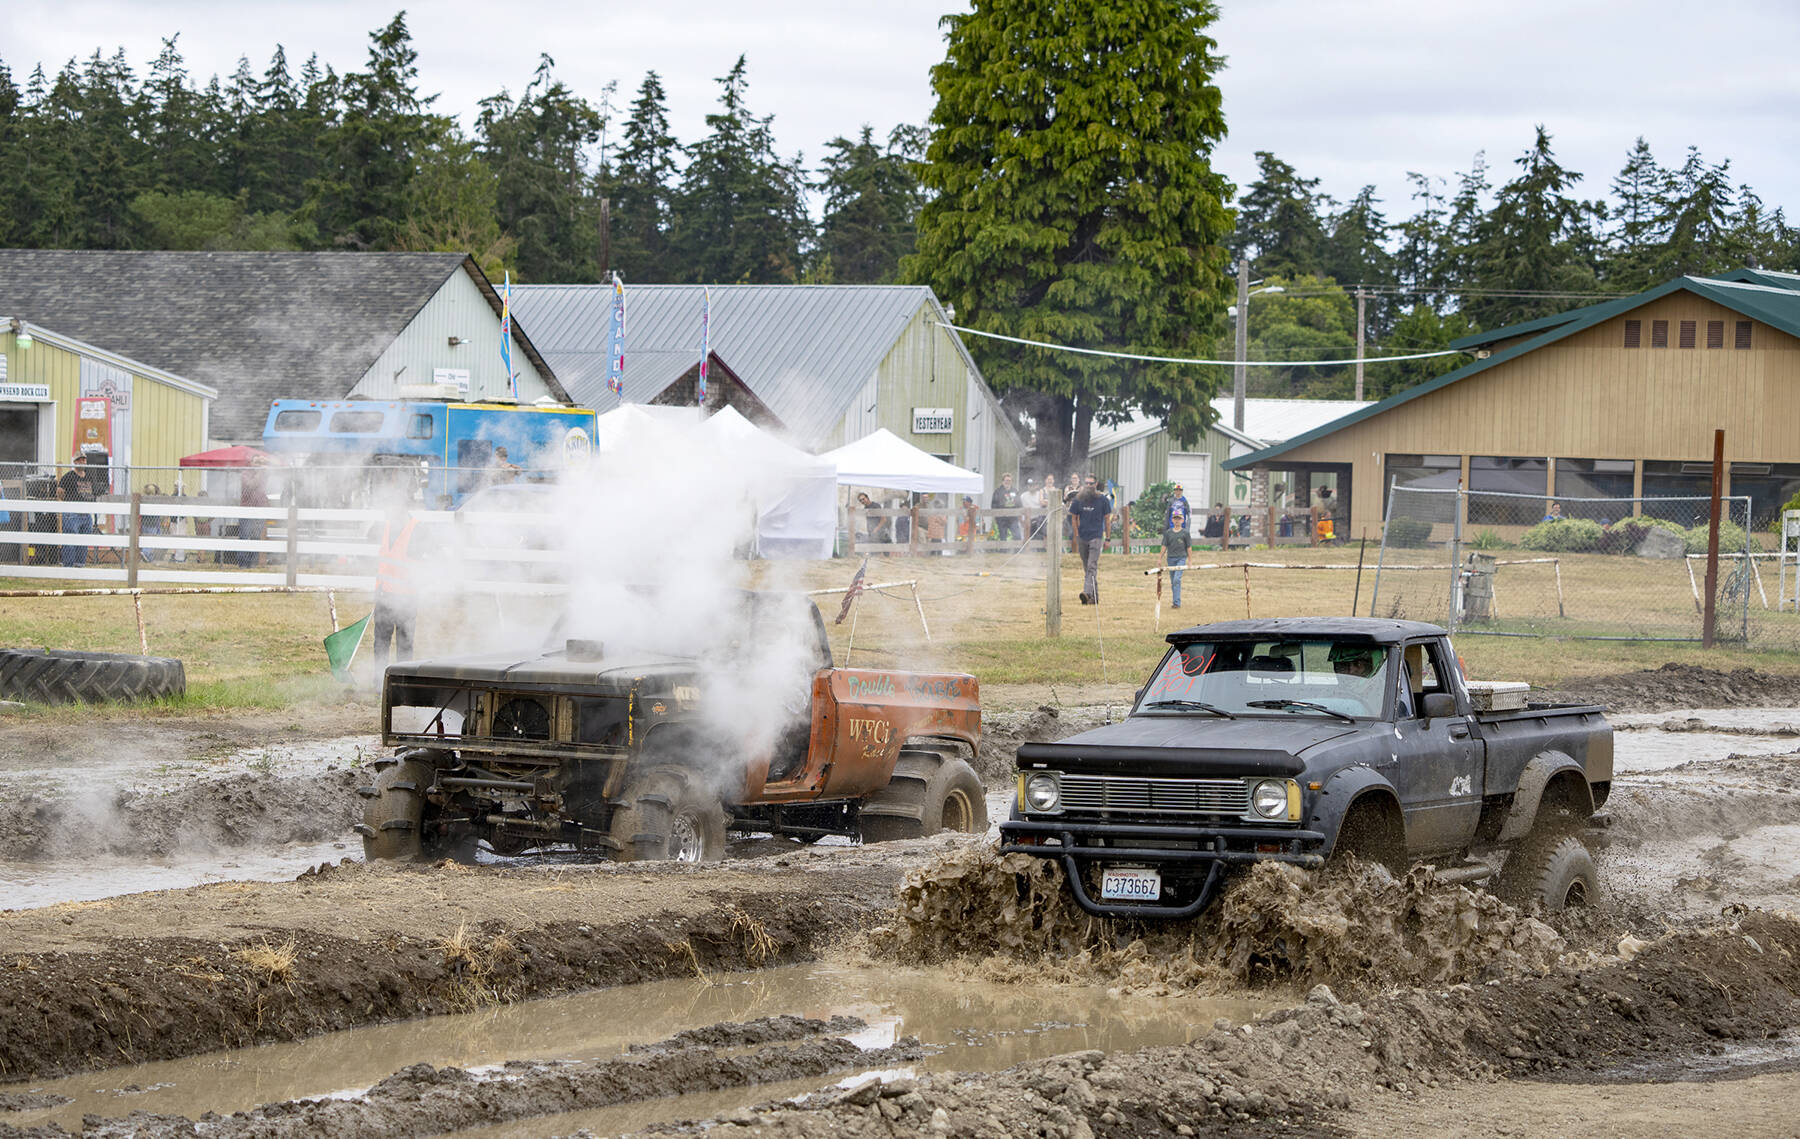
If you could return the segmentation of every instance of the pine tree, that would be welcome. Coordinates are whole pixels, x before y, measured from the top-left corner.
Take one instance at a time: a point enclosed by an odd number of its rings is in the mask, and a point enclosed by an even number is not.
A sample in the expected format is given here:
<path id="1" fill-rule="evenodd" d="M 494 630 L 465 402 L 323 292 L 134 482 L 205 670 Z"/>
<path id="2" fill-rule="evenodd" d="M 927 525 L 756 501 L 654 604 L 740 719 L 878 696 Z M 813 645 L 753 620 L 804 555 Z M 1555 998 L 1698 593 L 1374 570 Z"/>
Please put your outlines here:
<path id="1" fill-rule="evenodd" d="M 1412 216 L 1395 228 L 1401 238 L 1395 260 L 1395 271 L 1399 280 L 1420 292 L 1413 294 L 1434 307 L 1444 302 L 1443 295 L 1435 292 L 1446 284 L 1447 211 L 1441 191 L 1434 188 L 1444 186 L 1444 178 L 1409 171 L 1406 176 L 1413 187 L 1412 199 L 1419 204 Z"/>
<path id="2" fill-rule="evenodd" d="M 1395 257 L 1386 249 L 1391 228 L 1379 208 L 1374 185 L 1365 186 L 1345 207 L 1330 218 L 1330 231 L 1323 248 L 1323 275 L 1354 293 L 1356 286 L 1392 286 L 1395 280 Z M 1392 293 L 1376 292 L 1365 300 L 1365 318 L 1368 338 L 1380 338 L 1391 321 Z"/>
<path id="3" fill-rule="evenodd" d="M 1658 280 L 1685 275 L 1707 276 L 1740 265 L 1747 251 L 1738 247 L 1731 218 L 1735 197 L 1729 177 L 1729 159 L 1715 166 L 1705 163 L 1697 147 L 1691 146 L 1681 167 L 1666 172 L 1657 199 L 1658 210 L 1655 223 L 1663 240 L 1652 262 Z"/>
<path id="4" fill-rule="evenodd" d="M 650 70 L 643 79 L 623 130 L 624 140 L 608 178 L 607 191 L 611 199 L 611 268 L 627 281 L 666 282 L 677 279 L 668 244 L 674 181 L 678 168 L 676 160 L 677 141 L 668 122 L 666 99 L 658 73 Z"/>
<path id="5" fill-rule="evenodd" d="M 575 95 L 553 75 L 554 59 L 543 54 L 535 73 L 515 104 L 504 91 L 483 101 L 477 124 L 480 155 L 493 173 L 501 229 L 516 245 L 516 265 L 522 280 L 577 283 L 597 280 L 599 235 L 597 204 L 592 196 L 584 150 L 598 139 L 603 121 L 597 108 Z"/>
<path id="6" fill-rule="evenodd" d="M 1594 267 L 1583 258 L 1589 245 L 1584 204 L 1566 194 L 1583 177 L 1556 162 L 1549 133 L 1540 124 L 1532 147 L 1514 161 L 1519 174 L 1497 191 L 1495 207 L 1479 225 L 1473 259 L 1476 287 L 1517 293 L 1592 292 L 1597 288 Z M 1492 328 L 1545 316 L 1570 307 L 1568 298 L 1541 296 L 1473 296 L 1464 305 L 1471 319 L 1481 327 Z"/>
<path id="7" fill-rule="evenodd" d="M 954 306 L 959 324 L 1033 340 L 1150 355 L 1201 356 L 1212 347 L 1224 306 L 1229 184 L 1210 167 L 1209 155 L 1226 130 L 1215 76 L 1222 64 L 1208 30 L 1218 13 L 1206 0 L 1138 0 L 1095 6 L 1062 0 L 976 0 L 970 13 L 946 17 L 948 53 L 931 75 L 937 99 L 922 182 L 934 196 L 920 212 L 918 250 L 902 271 Z M 1209 401 L 1221 377 L 1195 369 L 973 340 L 970 345 L 987 379 L 1037 418 L 1037 451 L 1052 470 L 1063 472 L 1085 457 L 1092 419 L 1139 409 L 1165 419 L 1177 440 L 1194 440 L 1210 419 Z"/>
<path id="8" fill-rule="evenodd" d="M 1458 189 L 1450 202 L 1444 228 L 1440 274 L 1443 284 L 1450 291 L 1474 285 L 1478 275 L 1476 261 L 1482 237 L 1481 230 L 1486 214 L 1486 199 L 1491 190 L 1485 152 L 1476 152 L 1469 170 L 1458 175 Z"/>
<path id="9" fill-rule="evenodd" d="M 865 124 L 856 143 L 840 136 L 827 144 L 828 155 L 820 172 L 825 176 L 814 186 L 823 192 L 825 200 L 819 247 L 822 268 L 816 276 L 834 283 L 883 283 L 897 280 L 901 258 L 911 253 L 916 243 L 916 219 L 924 197 L 913 170 L 922 149 L 922 133 L 902 125 L 891 133 L 885 151 L 873 141 L 872 128 Z"/>
<path id="10" fill-rule="evenodd" d="M 310 187 L 306 213 L 317 226 L 320 242 L 337 247 L 362 250 L 394 249 L 404 223 L 409 183 L 433 128 L 426 113 L 432 98 L 421 98 L 416 90 L 416 56 L 403 12 L 371 36 L 367 71 L 346 74 L 338 85 L 342 104 L 341 117 L 324 133 L 321 171 Z"/>
<path id="11" fill-rule="evenodd" d="M 1657 230 L 1658 194 L 1666 179 L 1645 139 L 1639 135 L 1620 172 L 1611 183 L 1614 223 L 1610 233 L 1604 268 L 1604 282 L 1609 289 L 1624 292 L 1639 291 L 1653 284 L 1652 252 L 1660 240 Z"/>
<path id="12" fill-rule="evenodd" d="M 1330 202 L 1318 192 L 1319 179 L 1300 179 L 1295 168 L 1266 151 L 1257 151 L 1259 175 L 1239 200 L 1237 227 L 1231 242 L 1234 258 L 1248 258 L 1263 276 L 1299 277 L 1325 272 L 1326 229 L 1320 213 Z"/>

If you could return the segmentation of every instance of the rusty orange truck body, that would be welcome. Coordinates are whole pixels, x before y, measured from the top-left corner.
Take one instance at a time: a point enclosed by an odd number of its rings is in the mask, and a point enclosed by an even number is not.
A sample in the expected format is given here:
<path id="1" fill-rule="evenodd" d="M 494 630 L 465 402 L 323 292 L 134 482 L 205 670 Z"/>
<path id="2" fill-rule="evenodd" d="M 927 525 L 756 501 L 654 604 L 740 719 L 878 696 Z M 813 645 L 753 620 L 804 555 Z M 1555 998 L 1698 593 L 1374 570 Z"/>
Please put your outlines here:
<path id="1" fill-rule="evenodd" d="M 574 640 L 522 660 L 517 653 L 393 665 L 385 675 L 382 732 L 394 754 L 378 763 L 361 830 L 368 858 L 471 856 L 482 843 L 501 856 L 559 844 L 600 851 L 619 859 L 664 858 L 701 861 L 722 857 L 727 831 L 765 832 L 809 839 L 839 833 L 871 841 L 927 834 L 940 829 L 985 830 L 984 791 L 970 764 L 981 728 L 978 682 L 970 675 L 834 668 L 823 623 L 810 600 L 746 593 L 744 627 L 725 640 L 734 647 L 768 636 L 804 637 L 805 649 L 784 678 L 741 654 L 719 659 L 636 653 L 614 658 L 596 643 Z"/>

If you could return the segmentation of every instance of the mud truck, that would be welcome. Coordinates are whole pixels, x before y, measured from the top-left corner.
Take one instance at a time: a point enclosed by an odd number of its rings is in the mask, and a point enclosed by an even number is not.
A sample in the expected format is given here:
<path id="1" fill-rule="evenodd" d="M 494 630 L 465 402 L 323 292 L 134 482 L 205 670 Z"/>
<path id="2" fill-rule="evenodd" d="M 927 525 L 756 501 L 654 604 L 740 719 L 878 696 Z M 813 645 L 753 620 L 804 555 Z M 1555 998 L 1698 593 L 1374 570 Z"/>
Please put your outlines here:
<path id="1" fill-rule="evenodd" d="M 1210 623 L 1168 635 L 1170 647 L 1124 720 L 1053 743 L 1026 743 L 1017 751 L 1016 805 L 1001 829 L 1002 850 L 1059 860 L 1076 903 L 1092 915 L 1179 919 L 1199 913 L 1215 898 L 1230 868 L 1271 860 L 1314 868 L 1344 851 L 1400 869 L 1420 859 L 1435 862 L 1442 880 L 1469 882 L 1497 877 L 1498 893 L 1554 909 L 1588 902 L 1596 890 L 1594 862 L 1583 840 L 1596 838 L 1612 775 L 1613 740 L 1602 707 L 1528 702 L 1525 685 L 1471 686 L 1445 630 L 1431 624 L 1370 618 L 1296 619 Z"/>
<path id="2" fill-rule="evenodd" d="M 944 829 L 979 832 L 988 827 L 983 787 L 969 763 L 981 731 L 977 681 L 969 675 L 835 668 L 820 615 L 811 600 L 790 595 L 745 594 L 730 629 L 719 629 L 714 652 L 692 656 L 608 652 L 602 643 L 570 639 L 523 659 L 516 653 L 390 665 L 384 680 L 381 735 L 394 754 L 377 762 L 360 831 L 368 859 L 469 858 L 482 842 L 503 856 L 560 843 L 622 860 L 711 861 L 722 857 L 728 830 L 771 832 L 810 841 L 833 833 L 873 841 L 925 835 Z M 795 636 L 803 636 L 792 681 L 774 707 L 746 707 L 746 692 L 761 700 L 768 680 L 744 672 L 769 666 L 738 650 L 760 636 Z M 766 725 L 755 744 L 737 730 L 751 717 Z"/>

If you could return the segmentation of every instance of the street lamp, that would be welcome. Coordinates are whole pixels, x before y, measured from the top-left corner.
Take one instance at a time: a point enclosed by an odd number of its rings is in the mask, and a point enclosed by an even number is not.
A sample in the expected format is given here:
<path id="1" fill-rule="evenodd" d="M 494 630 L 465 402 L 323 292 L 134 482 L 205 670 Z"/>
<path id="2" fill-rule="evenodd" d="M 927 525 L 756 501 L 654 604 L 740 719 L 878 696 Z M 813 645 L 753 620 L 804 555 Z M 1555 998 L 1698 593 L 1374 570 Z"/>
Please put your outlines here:
<path id="1" fill-rule="evenodd" d="M 1240 432 L 1244 430 L 1247 366 L 1247 315 L 1248 301 L 1251 296 L 1263 294 L 1277 294 L 1285 291 L 1282 286 L 1271 286 L 1251 291 L 1251 282 L 1248 277 L 1249 267 L 1246 259 L 1238 262 L 1238 302 L 1230 308 L 1230 314 L 1235 317 L 1234 394 L 1233 427 Z"/>

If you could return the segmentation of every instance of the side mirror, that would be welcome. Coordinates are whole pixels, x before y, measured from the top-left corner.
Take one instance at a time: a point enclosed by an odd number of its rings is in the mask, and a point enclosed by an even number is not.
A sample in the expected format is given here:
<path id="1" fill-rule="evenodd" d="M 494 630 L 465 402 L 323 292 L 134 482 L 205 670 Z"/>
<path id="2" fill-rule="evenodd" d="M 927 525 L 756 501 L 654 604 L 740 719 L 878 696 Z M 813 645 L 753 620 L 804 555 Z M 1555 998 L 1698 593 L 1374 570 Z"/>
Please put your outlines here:
<path id="1" fill-rule="evenodd" d="M 1147 686 L 1143 686 L 1136 690 L 1133 702 L 1134 706 L 1142 702 Z"/>
<path id="2" fill-rule="evenodd" d="M 1421 708 L 1422 716 L 1428 719 L 1456 716 L 1456 705 L 1454 696 L 1449 693 L 1430 693 L 1423 696 Z"/>

